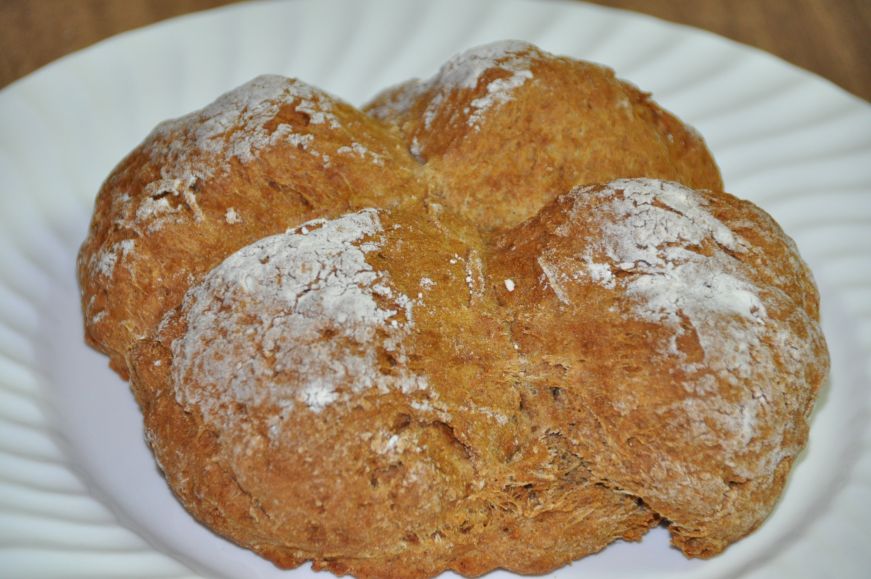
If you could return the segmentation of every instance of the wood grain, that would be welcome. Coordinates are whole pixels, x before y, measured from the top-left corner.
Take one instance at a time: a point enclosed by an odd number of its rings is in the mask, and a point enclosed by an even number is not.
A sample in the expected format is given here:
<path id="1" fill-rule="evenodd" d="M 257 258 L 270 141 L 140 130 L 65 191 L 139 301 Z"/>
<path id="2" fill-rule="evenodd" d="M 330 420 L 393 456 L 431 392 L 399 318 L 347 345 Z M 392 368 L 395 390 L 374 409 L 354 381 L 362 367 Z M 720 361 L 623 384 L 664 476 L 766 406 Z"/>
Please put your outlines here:
<path id="1" fill-rule="evenodd" d="M 598 4 L 642 12 L 667 20 L 701 28 L 762 49 L 824 77 L 862 98 L 871 99 L 871 0 L 591 0 Z M 115 34 L 178 15 L 232 3 L 238 0 L 0 0 L 0 88 L 57 58 Z"/>

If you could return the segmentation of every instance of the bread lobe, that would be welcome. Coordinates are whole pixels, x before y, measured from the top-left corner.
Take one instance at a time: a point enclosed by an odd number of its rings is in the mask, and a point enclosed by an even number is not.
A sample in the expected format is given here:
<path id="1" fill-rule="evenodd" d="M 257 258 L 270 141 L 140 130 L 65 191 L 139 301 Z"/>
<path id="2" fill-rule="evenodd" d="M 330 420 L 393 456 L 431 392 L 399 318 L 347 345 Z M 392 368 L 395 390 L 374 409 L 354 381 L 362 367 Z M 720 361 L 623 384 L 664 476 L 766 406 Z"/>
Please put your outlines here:
<path id="1" fill-rule="evenodd" d="M 574 190 L 499 239 L 491 267 L 496 276 L 511 276 L 518 288 L 502 297 L 515 312 L 513 338 L 536 364 L 532 371 L 546 383 L 559 380 L 563 397 L 576 407 L 557 420 L 573 426 L 566 434 L 584 448 L 593 472 L 641 500 L 669 522 L 675 544 L 692 556 L 711 556 L 755 528 L 770 511 L 782 488 L 785 473 L 806 442 L 809 412 L 830 363 L 818 322 L 818 293 L 806 267 L 777 271 L 768 264 L 797 263 L 794 245 L 761 211 L 724 193 L 694 191 L 674 183 L 647 180 L 623 180 Z"/>
<path id="2" fill-rule="evenodd" d="M 695 188 L 722 190 L 719 170 L 699 134 L 653 102 L 650 96 L 628 83 L 618 80 L 610 69 L 599 65 L 551 55 L 526 42 L 503 41 L 471 49 L 451 59 L 428 81 L 409 81 L 377 96 L 364 110 L 398 128 L 411 152 L 426 165 L 434 199 L 471 219 L 485 229 L 503 230 L 533 216 L 548 202 L 577 185 L 607 182 L 619 178 L 644 177 L 678 181 Z"/>
<path id="3" fill-rule="evenodd" d="M 124 376 L 126 369 L 125 354 L 136 340 L 149 337 L 167 311 L 178 305 L 185 290 L 226 256 L 256 240 L 317 217 L 335 217 L 350 210 L 370 206 L 388 206 L 423 196 L 418 166 L 390 131 L 345 103 L 298 80 L 275 76 L 261 76 L 226 94 L 202 110 L 161 124 L 113 170 L 98 194 L 89 234 L 81 249 L 77 266 L 88 343 L 110 356 L 112 366 Z"/>

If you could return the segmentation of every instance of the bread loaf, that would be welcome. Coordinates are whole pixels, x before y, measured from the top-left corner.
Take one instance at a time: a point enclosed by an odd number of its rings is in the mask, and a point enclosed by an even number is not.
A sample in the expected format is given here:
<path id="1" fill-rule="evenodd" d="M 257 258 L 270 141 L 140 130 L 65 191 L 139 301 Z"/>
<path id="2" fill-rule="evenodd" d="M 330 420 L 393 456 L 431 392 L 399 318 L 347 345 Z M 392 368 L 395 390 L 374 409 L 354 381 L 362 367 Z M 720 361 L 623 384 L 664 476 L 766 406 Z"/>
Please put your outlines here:
<path id="1" fill-rule="evenodd" d="M 379 95 L 364 113 L 296 80 L 261 76 L 194 114 L 163 124 L 118 166 L 102 187 L 78 265 L 87 338 L 130 383 L 144 416 L 146 437 L 173 492 L 198 521 L 287 569 L 311 560 L 315 568 L 373 578 L 423 578 L 451 569 L 471 577 L 501 567 L 521 573 L 543 573 L 600 550 L 617 539 L 638 540 L 654 525 L 667 523 L 674 545 L 690 557 L 711 557 L 756 528 L 770 512 L 805 441 L 815 396 L 828 371 L 828 353 L 819 325 L 819 297 L 811 275 L 791 240 L 762 209 L 724 193 L 715 163 L 698 135 L 605 68 L 550 55 L 526 43 L 506 42 L 475 49 L 449 61 L 433 79 L 408 83 Z"/>

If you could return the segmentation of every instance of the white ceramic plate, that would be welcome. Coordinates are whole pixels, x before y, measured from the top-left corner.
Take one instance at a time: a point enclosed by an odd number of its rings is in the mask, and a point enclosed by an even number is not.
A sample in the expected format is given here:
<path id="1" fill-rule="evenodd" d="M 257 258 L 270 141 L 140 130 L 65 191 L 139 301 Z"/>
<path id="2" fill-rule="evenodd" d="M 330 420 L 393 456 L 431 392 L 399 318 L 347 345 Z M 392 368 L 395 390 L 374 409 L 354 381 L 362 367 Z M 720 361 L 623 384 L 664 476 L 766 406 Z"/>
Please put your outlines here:
<path id="1" fill-rule="evenodd" d="M 772 213 L 796 240 L 816 275 L 823 295 L 824 325 L 834 359 L 830 385 L 823 391 L 814 419 L 809 448 L 795 469 L 778 509 L 760 530 L 711 561 L 689 561 L 667 545 L 667 532 L 657 528 L 640 544 L 617 544 L 552 575 L 561 578 L 738 577 L 766 578 L 867 577 L 871 564 L 871 430 L 868 426 L 871 389 L 871 117 L 869 106 L 826 82 L 767 55 L 714 36 L 637 15 L 570 2 L 512 1 L 299 0 L 291 2 L 246 4 L 182 18 L 120 36 L 52 64 L 0 92 L 0 571 L 4 576 L 165 577 L 199 576 L 300 578 L 314 575 L 308 568 L 286 573 L 217 537 L 193 521 L 173 499 L 143 442 L 140 416 L 126 385 L 107 369 L 105 359 L 83 345 L 73 259 L 86 230 L 94 194 L 111 167 L 159 121 L 198 108 L 226 90 L 266 71 L 296 76 L 359 104 L 386 86 L 412 76 L 429 76 L 449 55 L 474 45 L 502 38 L 526 39 L 554 52 L 602 62 L 645 89 L 704 134 L 721 165 L 728 190 L 754 201 Z"/>

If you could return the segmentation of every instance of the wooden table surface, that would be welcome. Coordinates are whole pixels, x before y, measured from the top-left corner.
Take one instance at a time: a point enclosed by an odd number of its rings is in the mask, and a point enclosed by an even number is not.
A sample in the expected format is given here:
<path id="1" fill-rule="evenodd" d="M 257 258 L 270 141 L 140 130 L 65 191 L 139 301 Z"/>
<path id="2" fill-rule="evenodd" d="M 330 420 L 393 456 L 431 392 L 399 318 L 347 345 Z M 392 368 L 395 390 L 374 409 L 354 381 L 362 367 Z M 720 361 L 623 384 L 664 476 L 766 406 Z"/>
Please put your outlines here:
<path id="1" fill-rule="evenodd" d="M 702 28 L 765 50 L 824 77 L 860 97 L 871 100 L 871 0 L 592 0 L 599 4 L 644 12 L 668 20 Z M 238 0 L 0 0 L 0 88 L 57 58 L 120 32 L 182 14 L 228 4 Z"/>

